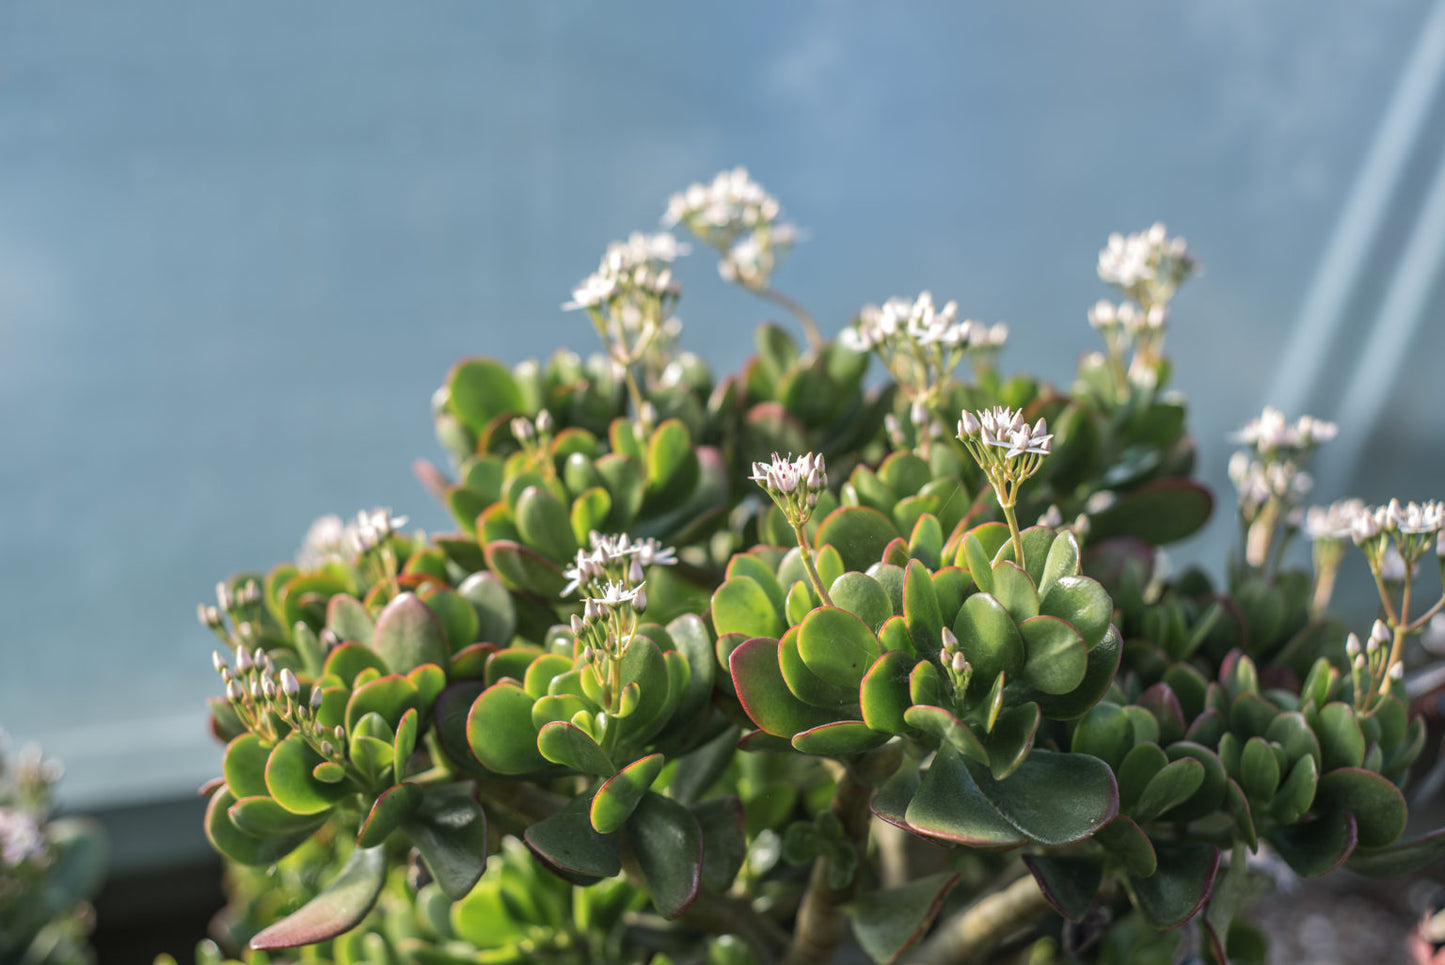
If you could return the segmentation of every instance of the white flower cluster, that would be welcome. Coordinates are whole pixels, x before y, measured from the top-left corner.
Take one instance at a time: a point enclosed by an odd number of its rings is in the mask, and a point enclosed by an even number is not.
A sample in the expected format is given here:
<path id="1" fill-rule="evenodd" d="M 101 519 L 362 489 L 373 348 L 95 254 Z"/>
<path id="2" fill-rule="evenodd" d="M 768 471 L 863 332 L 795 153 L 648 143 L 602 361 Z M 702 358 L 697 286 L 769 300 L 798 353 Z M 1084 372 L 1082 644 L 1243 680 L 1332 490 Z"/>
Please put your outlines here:
<path id="1" fill-rule="evenodd" d="M 796 458 L 774 454 L 769 462 L 753 462 L 753 473 L 748 478 L 762 486 L 794 527 L 801 526 L 809 520 L 821 493 L 826 490 L 828 484 L 825 461 L 823 455 L 810 452 Z"/>
<path id="2" fill-rule="evenodd" d="M 773 225 L 781 215 L 781 208 L 778 201 L 752 180 L 746 168 L 740 167 L 718 173 L 710 184 L 695 183 L 670 198 L 664 221 L 668 226 L 682 224 L 710 243 L 717 239 L 729 245 L 737 235 Z"/>
<path id="3" fill-rule="evenodd" d="M 1157 222 L 1147 231 L 1126 235 L 1117 232 L 1110 235 L 1098 258 L 1098 275 L 1102 280 L 1136 296 L 1149 292 L 1161 293 L 1164 297 L 1149 297 L 1150 301 L 1166 301 L 1177 285 L 1197 270 L 1196 260 L 1189 252 L 1184 237 L 1169 238 L 1166 226 Z"/>
<path id="4" fill-rule="evenodd" d="M 1331 540 L 1342 541 L 1351 537 L 1355 520 L 1365 509 L 1364 502 L 1356 497 L 1337 501 L 1327 506 L 1318 506 L 1310 507 L 1305 516 L 1305 531 L 1312 540 Z"/>
<path id="5" fill-rule="evenodd" d="M 573 299 L 562 306 L 564 310 L 587 309 L 598 310 L 623 297 L 674 298 L 681 292 L 670 267 L 677 257 L 687 253 L 688 248 L 669 233 L 646 234 L 635 232 L 626 239 L 610 243 L 597 270 L 582 281 L 573 292 Z"/>
<path id="6" fill-rule="evenodd" d="M 1049 455 L 1053 434 L 1048 433 L 1045 419 L 1040 418 L 1031 427 L 1025 419 L 1022 410 L 1014 410 L 1005 406 L 997 406 L 974 413 L 964 410 L 958 424 L 959 437 L 975 438 L 985 446 L 1007 449 L 1004 459 L 1012 459 L 1025 454 Z"/>
<path id="7" fill-rule="evenodd" d="M 1002 322 L 991 327 L 972 320 L 958 320 L 957 302 L 950 301 L 940 308 L 935 306 L 930 292 L 924 291 L 914 300 L 896 296 L 887 300 L 882 306 L 868 305 L 861 310 L 856 325 L 844 329 L 839 336 L 841 344 L 855 351 L 864 352 L 883 348 L 902 339 L 922 346 L 939 346 L 946 349 L 999 349 L 1007 342 L 1008 328 Z"/>
<path id="8" fill-rule="evenodd" d="M 350 564 L 359 556 L 369 552 L 407 523 L 409 517 L 393 516 L 389 508 L 376 508 L 370 511 L 360 511 L 354 520 L 345 523 L 338 515 L 331 514 L 316 519 L 309 528 L 296 557 L 297 566 L 303 570 L 314 570 L 332 562 Z"/>
<path id="9" fill-rule="evenodd" d="M 579 549 L 574 564 L 563 571 L 568 583 L 560 593 L 565 598 L 580 589 L 596 586 L 605 597 L 605 585 L 610 582 L 640 585 L 643 581 L 645 568 L 652 565 L 669 566 L 677 563 L 675 550 L 650 538 L 634 541 L 627 534 L 609 535 L 594 531 L 589 534 L 590 549 Z"/>
<path id="10" fill-rule="evenodd" d="M 1350 532 L 1356 543 L 1362 543 L 1383 534 L 1427 538 L 1440 534 L 1445 527 L 1445 505 L 1438 501 L 1428 501 L 1422 504 L 1413 502 L 1402 504 L 1395 498 L 1385 505 L 1373 507 L 1361 506 L 1355 514 L 1351 524 Z"/>
<path id="11" fill-rule="evenodd" d="M 695 183 L 670 198 L 663 223 L 669 226 L 681 224 L 720 253 L 719 273 L 725 279 L 752 288 L 765 287 L 774 271 L 798 239 L 797 229 L 790 223 L 780 221 L 781 209 L 779 202 L 752 179 L 744 167 L 718 173 L 710 184 Z"/>
<path id="12" fill-rule="evenodd" d="M 1280 500 L 1289 508 L 1313 488 L 1313 478 L 1290 461 L 1269 461 L 1252 458 L 1248 452 L 1235 452 L 1228 463 L 1228 474 L 1238 493 L 1239 503 L 1249 517 L 1273 499 Z"/>
<path id="13" fill-rule="evenodd" d="M 1292 423 L 1277 409 L 1267 406 L 1260 415 L 1249 422 L 1231 437 L 1233 441 L 1250 446 L 1263 456 L 1278 452 L 1298 452 L 1310 450 L 1323 443 L 1333 440 L 1337 434 L 1337 427 L 1335 423 L 1305 415 Z"/>
<path id="14" fill-rule="evenodd" d="M 47 845 L 41 824 L 34 815 L 23 809 L 15 807 L 0 806 L 0 870 L 15 869 L 26 863 L 42 863 L 47 855 Z"/>
<path id="15" fill-rule="evenodd" d="M 1169 319 L 1169 309 L 1166 303 L 1153 304 L 1147 311 L 1140 308 L 1133 302 L 1125 301 L 1117 304 L 1101 298 L 1087 313 L 1091 327 L 1106 334 L 1121 329 L 1127 338 L 1134 339 L 1143 334 L 1161 331 L 1167 326 Z"/>

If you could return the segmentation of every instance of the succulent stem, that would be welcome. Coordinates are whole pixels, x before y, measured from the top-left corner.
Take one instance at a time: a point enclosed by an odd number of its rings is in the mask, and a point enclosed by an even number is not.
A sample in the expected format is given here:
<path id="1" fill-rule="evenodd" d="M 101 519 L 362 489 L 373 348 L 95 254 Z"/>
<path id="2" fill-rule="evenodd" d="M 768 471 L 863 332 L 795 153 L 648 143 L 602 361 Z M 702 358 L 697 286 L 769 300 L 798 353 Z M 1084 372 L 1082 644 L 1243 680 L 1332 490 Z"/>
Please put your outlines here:
<path id="1" fill-rule="evenodd" d="M 795 523 L 793 527 L 800 551 L 801 558 L 806 572 L 814 589 L 823 605 L 832 607 L 833 604 L 816 568 L 811 547 L 803 525 Z"/>

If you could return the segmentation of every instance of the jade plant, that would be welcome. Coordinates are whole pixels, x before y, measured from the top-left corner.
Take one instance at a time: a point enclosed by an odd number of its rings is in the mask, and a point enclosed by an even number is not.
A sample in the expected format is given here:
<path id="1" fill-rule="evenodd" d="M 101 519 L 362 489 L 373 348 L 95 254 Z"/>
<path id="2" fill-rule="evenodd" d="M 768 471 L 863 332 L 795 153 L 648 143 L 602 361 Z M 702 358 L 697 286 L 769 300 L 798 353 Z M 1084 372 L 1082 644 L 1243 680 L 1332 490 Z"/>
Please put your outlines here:
<path id="1" fill-rule="evenodd" d="M 775 200 L 739 169 L 673 197 L 666 219 L 720 255 L 721 276 L 791 313 L 806 344 L 765 323 L 741 372 L 719 379 L 682 345 L 674 262 L 688 247 L 668 233 L 616 242 L 564 307 L 588 318 L 602 350 L 510 366 L 484 357 L 460 361 L 431 402 L 446 468 L 420 462 L 417 475 L 456 520 L 457 532 L 425 535 L 383 509 L 317 522 L 297 560 L 224 580 L 199 616 L 220 642 L 211 728 L 226 745 L 205 820 L 211 842 L 228 860 L 231 901 L 200 961 L 414 962 L 825 963 L 850 945 L 878 962 L 1264 962 L 1266 944 L 1246 913 L 1272 854 L 1306 877 L 1345 865 L 1364 874 L 1405 875 L 1445 853 L 1440 832 L 1406 840 L 1405 787 L 1426 740 L 1398 685 L 1414 637 L 1445 604 L 1411 605 L 1428 557 L 1445 551 L 1441 504 L 1303 508 L 1308 458 L 1334 426 L 1267 412 L 1238 436 L 1248 449 L 1233 462 L 1243 546 L 1216 577 L 1194 566 L 1174 575 L 1161 548 L 1198 532 L 1213 511 L 1164 346 L 1172 299 L 1197 269 L 1191 252 L 1162 228 L 1108 240 L 1098 271 L 1119 297 L 1087 312 L 1104 341 L 1064 387 L 999 371 L 1008 329 L 965 319 L 926 293 L 864 308 L 833 341 L 772 278 L 798 237 Z M 1381 621 L 1361 637 L 1327 609 L 1348 543 L 1359 544 L 1380 592 Z M 1314 539 L 1315 573 L 1290 567 L 1287 549 L 1302 529 Z"/>
<path id="2" fill-rule="evenodd" d="M 85 818 L 53 816 L 52 788 L 60 776 L 59 764 L 43 759 L 37 747 L 27 747 L 11 760 L 4 731 L 0 731 L 0 962 L 4 965 L 85 965 L 95 960 L 87 941 L 95 919 L 88 902 L 99 890 L 106 865 L 106 843 L 100 827 Z"/>

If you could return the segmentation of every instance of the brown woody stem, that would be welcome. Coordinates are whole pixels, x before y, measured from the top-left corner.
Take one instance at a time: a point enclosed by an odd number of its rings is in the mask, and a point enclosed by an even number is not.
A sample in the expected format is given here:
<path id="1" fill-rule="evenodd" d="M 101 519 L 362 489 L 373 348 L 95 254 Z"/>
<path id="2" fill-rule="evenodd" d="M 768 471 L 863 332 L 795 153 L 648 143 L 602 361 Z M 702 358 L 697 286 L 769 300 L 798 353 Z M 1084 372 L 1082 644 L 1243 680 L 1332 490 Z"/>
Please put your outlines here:
<path id="1" fill-rule="evenodd" d="M 847 931 L 847 922 L 842 907 L 855 897 L 862 874 L 862 859 L 866 854 L 871 813 L 869 807 L 874 788 L 857 779 L 851 768 L 846 768 L 840 778 L 830 809 L 841 821 L 846 842 L 857 850 L 860 860 L 852 879 L 844 888 L 833 888 L 828 884 L 830 861 L 826 856 L 815 859 L 808 885 L 798 912 L 793 935 L 783 960 L 783 965 L 824 965 L 832 960 Z"/>
<path id="2" fill-rule="evenodd" d="M 1030 925 L 1050 908 L 1032 875 L 1026 873 L 1007 887 L 989 895 L 949 919 L 907 960 L 914 965 L 967 965 L 981 960 L 984 955 L 1010 935 Z"/>

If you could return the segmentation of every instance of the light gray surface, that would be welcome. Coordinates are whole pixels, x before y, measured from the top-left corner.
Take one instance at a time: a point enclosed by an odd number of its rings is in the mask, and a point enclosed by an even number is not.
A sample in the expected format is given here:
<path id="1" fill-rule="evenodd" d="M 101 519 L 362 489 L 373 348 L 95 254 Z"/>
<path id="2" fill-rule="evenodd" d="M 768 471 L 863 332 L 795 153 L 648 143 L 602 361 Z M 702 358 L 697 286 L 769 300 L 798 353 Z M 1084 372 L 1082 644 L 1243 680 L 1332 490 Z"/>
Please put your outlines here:
<path id="1" fill-rule="evenodd" d="M 1094 254 L 1111 229 L 1136 230 L 1159 218 L 1187 236 L 1207 270 L 1178 300 L 1170 343 L 1203 447 L 1205 475 L 1222 484 L 1226 432 L 1253 414 L 1279 370 L 1287 331 L 1430 5 L 1422 0 L 1188 4 L 768 4 L 468 5 L 307 7 L 271 2 L 194 5 L 141 0 L 125 4 L 0 4 L 0 601 L 8 618 L 0 644 L 0 724 L 68 760 L 72 803 L 133 799 L 192 786 L 219 766 L 203 729 L 202 699 L 216 688 L 192 609 L 220 575 L 290 556 L 312 517 L 382 503 L 431 528 L 446 522 L 409 475 L 413 457 L 433 456 L 427 399 L 454 357 L 480 351 L 515 361 L 565 343 L 588 349 L 591 332 L 557 308 L 611 238 L 654 225 L 669 191 L 743 162 L 812 236 L 777 279 L 834 330 L 862 303 L 928 287 L 972 317 L 1010 322 L 1014 336 L 1004 364 L 1066 379 L 1075 354 L 1093 345 L 1083 312 L 1104 291 L 1094 276 Z M 1426 325 L 1390 401 L 1413 496 L 1437 495 L 1439 459 L 1418 439 L 1440 440 L 1439 328 Z M 724 370 L 740 362 L 762 306 L 722 286 L 705 258 L 683 267 L 685 342 Z M 1429 133 L 1385 216 L 1382 244 L 1313 405 L 1332 416 L 1330 381 L 1348 368 L 1433 168 L 1439 133 Z M 1357 480 L 1368 497 L 1388 496 L 1388 478 Z"/>

